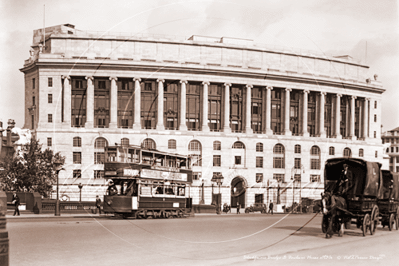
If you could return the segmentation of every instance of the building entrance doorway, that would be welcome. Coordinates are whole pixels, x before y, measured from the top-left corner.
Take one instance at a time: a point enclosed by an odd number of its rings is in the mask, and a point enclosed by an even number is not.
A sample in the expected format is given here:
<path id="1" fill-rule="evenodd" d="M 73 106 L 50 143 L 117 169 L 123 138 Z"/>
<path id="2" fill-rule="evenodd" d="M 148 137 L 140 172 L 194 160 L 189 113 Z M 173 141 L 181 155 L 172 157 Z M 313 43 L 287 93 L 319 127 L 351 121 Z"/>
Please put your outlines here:
<path id="1" fill-rule="evenodd" d="M 246 189 L 246 184 L 244 178 L 238 176 L 234 178 L 231 183 L 231 207 L 234 208 L 238 205 L 236 204 L 239 203 L 241 207 L 241 208 L 245 208 L 245 204 L 246 200 L 245 201 Z"/>

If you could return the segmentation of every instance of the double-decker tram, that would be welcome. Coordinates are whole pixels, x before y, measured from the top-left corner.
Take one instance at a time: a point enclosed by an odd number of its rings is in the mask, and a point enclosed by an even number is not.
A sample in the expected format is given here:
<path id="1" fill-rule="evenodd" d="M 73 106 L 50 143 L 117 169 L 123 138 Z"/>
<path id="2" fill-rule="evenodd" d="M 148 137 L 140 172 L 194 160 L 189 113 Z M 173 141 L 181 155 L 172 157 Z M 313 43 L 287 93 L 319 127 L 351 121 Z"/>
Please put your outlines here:
<path id="1" fill-rule="evenodd" d="M 104 166 L 105 174 L 105 178 L 111 179 L 106 195 L 104 197 L 104 212 L 122 215 L 124 219 L 128 217 L 143 218 L 156 218 L 185 217 L 191 211 L 192 205 L 192 200 L 190 197 L 190 185 L 192 181 L 191 159 L 187 156 L 146 149 L 139 146 L 110 146 L 105 148 L 106 161 Z"/>

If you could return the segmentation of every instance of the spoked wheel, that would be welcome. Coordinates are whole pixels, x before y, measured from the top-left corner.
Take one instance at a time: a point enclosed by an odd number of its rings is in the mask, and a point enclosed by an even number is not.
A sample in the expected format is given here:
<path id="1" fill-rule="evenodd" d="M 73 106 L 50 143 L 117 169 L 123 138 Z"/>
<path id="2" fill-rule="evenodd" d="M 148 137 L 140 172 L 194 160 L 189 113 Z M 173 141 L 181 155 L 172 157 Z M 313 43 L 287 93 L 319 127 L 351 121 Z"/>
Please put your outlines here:
<path id="1" fill-rule="evenodd" d="M 366 214 L 363 219 L 362 227 L 363 235 L 364 236 L 366 236 L 367 231 L 370 225 L 370 215 L 368 214 Z"/>
<path id="2" fill-rule="evenodd" d="M 393 216 L 395 216 L 392 212 L 389 217 L 389 221 L 388 225 L 389 231 L 392 231 L 393 228 L 395 223 L 395 217 Z"/>
<path id="3" fill-rule="evenodd" d="M 372 236 L 375 232 L 376 228 L 378 224 L 379 216 L 379 211 L 378 206 L 374 206 L 371 217 L 370 232 L 370 233 Z"/>

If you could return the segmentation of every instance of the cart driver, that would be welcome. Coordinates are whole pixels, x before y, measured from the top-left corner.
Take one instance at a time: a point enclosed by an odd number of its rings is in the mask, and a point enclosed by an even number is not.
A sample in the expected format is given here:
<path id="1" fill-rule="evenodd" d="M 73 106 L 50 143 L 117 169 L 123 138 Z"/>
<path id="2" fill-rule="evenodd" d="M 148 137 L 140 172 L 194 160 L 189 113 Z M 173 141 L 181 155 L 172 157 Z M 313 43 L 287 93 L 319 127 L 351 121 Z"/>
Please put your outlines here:
<path id="1" fill-rule="evenodd" d="M 352 185 L 353 177 L 352 172 L 347 168 L 349 168 L 347 164 L 345 164 L 343 165 L 343 169 L 342 171 L 339 179 L 338 182 L 337 194 L 346 198 L 347 197 L 347 193 L 349 189 Z"/>

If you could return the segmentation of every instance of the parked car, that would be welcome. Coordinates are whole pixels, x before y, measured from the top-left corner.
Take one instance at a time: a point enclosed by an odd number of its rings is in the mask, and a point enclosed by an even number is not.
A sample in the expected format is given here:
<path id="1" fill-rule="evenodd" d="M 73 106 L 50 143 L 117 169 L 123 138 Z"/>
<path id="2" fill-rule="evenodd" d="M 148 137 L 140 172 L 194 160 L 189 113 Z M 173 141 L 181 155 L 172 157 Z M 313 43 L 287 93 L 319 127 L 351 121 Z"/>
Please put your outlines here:
<path id="1" fill-rule="evenodd" d="M 260 211 L 261 213 L 265 213 L 267 212 L 267 208 L 266 204 L 262 203 L 255 203 L 255 204 L 250 206 L 250 207 L 245 208 L 245 213 Z"/>

